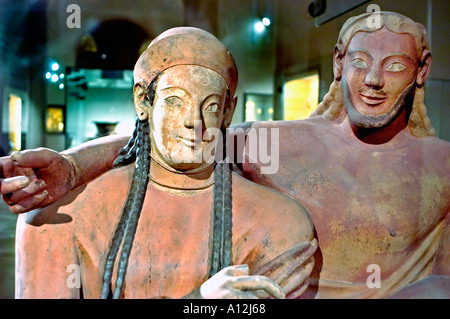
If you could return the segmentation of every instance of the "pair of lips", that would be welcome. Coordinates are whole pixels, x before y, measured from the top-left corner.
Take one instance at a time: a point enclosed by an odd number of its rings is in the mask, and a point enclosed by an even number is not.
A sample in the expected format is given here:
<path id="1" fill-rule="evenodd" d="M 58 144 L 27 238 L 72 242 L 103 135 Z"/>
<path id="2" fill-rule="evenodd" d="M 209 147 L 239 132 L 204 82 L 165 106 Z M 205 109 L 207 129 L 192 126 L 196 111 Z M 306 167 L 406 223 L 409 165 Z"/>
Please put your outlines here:
<path id="1" fill-rule="evenodd" d="M 198 145 L 200 145 L 203 143 L 207 143 L 212 141 L 210 140 L 201 140 L 188 138 L 180 137 L 175 138 L 182 143 L 189 147 L 194 147 Z"/>
<path id="2" fill-rule="evenodd" d="M 363 101 L 370 106 L 375 106 L 379 105 L 385 101 L 386 101 L 387 97 L 386 96 L 374 95 L 364 94 L 360 93 L 360 96 Z"/>
<path id="3" fill-rule="evenodd" d="M 186 146 L 193 147 L 199 144 L 201 144 L 202 141 L 200 140 L 188 138 L 180 137 L 176 138 L 176 139 L 186 145 Z"/>

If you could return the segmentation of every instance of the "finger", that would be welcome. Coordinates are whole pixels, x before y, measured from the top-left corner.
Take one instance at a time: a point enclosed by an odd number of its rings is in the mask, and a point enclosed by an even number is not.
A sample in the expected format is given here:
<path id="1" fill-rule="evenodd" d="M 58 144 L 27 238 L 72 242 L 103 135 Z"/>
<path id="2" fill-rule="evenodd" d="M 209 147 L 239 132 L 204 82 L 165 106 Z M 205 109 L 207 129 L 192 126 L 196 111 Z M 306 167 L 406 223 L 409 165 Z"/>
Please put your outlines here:
<path id="1" fill-rule="evenodd" d="M 38 149 L 19 151 L 21 152 L 16 152 L 11 155 L 11 158 L 16 165 L 20 167 L 39 168 L 43 168 L 47 167 L 51 165 L 54 159 L 55 152 L 44 148 L 38 148 Z"/>
<path id="2" fill-rule="evenodd" d="M 267 299 L 272 297 L 264 290 L 249 290 L 248 293 L 250 293 L 259 299 Z"/>
<path id="3" fill-rule="evenodd" d="M 307 289 L 309 285 L 309 281 L 304 281 L 301 285 L 297 287 L 297 289 L 289 294 L 288 297 L 290 299 L 296 299 L 300 297 Z"/>
<path id="4" fill-rule="evenodd" d="M 19 214 L 24 213 L 36 208 L 36 207 L 46 199 L 48 195 L 48 191 L 46 190 L 41 193 L 42 194 L 35 195 L 28 197 L 21 201 L 9 207 L 10 211 L 15 214 Z"/>
<path id="5" fill-rule="evenodd" d="M 12 177 L 11 173 L 13 170 L 14 165 L 12 160 L 10 156 L 0 157 L 0 177 Z"/>
<path id="6" fill-rule="evenodd" d="M 27 186 L 26 187 L 12 193 L 12 196 L 9 197 L 9 201 L 12 203 L 17 203 L 22 200 L 31 195 L 33 195 L 39 191 L 41 191 L 46 186 L 45 182 L 42 180 L 37 180 L 32 182 Z M 6 202 L 9 204 L 11 203 Z"/>
<path id="7" fill-rule="evenodd" d="M 4 174 L 4 163 L 7 159 L 7 157 L 0 157 L 0 177 L 7 177 Z"/>
<path id="8" fill-rule="evenodd" d="M 294 273 L 299 269 L 304 269 L 306 266 L 306 270 L 310 269 L 314 264 L 314 257 L 313 255 L 316 250 L 316 246 L 311 245 L 311 247 L 304 253 L 300 255 L 294 260 L 283 267 L 283 272 L 279 276 L 275 277 L 270 276 L 276 283 L 280 284 L 287 279 Z"/>
<path id="9" fill-rule="evenodd" d="M 306 242 L 295 246 L 264 265 L 254 274 L 268 276 L 273 279 L 276 283 L 280 283 L 290 275 L 290 273 L 307 261 L 312 257 L 317 248 L 317 243 L 315 238 L 310 242 Z"/>
<path id="10" fill-rule="evenodd" d="M 249 274 L 249 269 L 248 265 L 244 264 L 242 265 L 235 265 L 229 266 L 225 268 L 222 270 L 225 275 L 232 276 L 248 276 Z"/>
<path id="11" fill-rule="evenodd" d="M 314 265 L 314 258 L 311 258 L 309 262 L 301 267 L 296 270 L 298 271 L 293 272 L 286 280 L 281 283 L 281 285 L 286 293 L 286 295 L 288 295 L 292 292 L 300 287 L 305 283 L 307 283 L 309 277 L 313 269 Z"/>
<path id="12" fill-rule="evenodd" d="M 231 295 L 228 295 L 224 298 L 227 299 L 259 299 L 256 295 L 249 291 L 233 290 L 231 291 Z"/>
<path id="13" fill-rule="evenodd" d="M 263 276 L 243 276 L 239 277 L 232 278 L 232 283 L 234 288 L 242 290 L 263 290 L 267 292 L 271 296 L 275 298 L 281 299 L 285 299 L 285 294 L 282 288 L 277 284 L 273 281 L 267 277 Z"/>
<path id="14" fill-rule="evenodd" d="M 0 185 L 1 193 L 2 194 L 6 194 L 18 191 L 18 190 L 22 189 L 28 185 L 29 185 L 30 181 L 26 176 L 17 176 L 8 178 L 2 180 Z"/>

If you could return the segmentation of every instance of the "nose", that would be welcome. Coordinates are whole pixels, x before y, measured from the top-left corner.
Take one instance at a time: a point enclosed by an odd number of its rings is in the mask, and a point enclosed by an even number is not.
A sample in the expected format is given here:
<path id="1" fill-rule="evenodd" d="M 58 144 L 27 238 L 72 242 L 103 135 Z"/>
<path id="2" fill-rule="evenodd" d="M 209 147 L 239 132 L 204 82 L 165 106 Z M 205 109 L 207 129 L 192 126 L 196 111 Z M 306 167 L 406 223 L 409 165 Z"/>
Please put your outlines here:
<path id="1" fill-rule="evenodd" d="M 365 78 L 365 84 L 370 87 L 372 87 L 378 89 L 383 88 L 385 83 L 384 84 L 384 79 L 382 71 L 380 66 L 374 64 Z"/>
<path id="2" fill-rule="evenodd" d="M 192 103 L 189 108 L 183 123 L 186 128 L 190 128 L 191 129 L 195 127 L 196 120 L 197 121 L 201 121 L 202 119 L 201 113 L 201 109 L 200 105 L 199 105 Z"/>

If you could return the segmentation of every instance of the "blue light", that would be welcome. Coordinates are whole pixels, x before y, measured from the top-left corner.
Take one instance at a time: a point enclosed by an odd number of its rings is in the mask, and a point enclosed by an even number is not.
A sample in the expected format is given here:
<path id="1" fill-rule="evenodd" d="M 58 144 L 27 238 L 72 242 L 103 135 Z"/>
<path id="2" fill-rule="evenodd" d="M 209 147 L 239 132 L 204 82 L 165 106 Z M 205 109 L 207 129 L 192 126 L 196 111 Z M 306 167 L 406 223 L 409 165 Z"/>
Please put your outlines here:
<path id="1" fill-rule="evenodd" d="M 261 20 L 264 26 L 269 26 L 271 23 L 270 19 L 266 17 L 263 17 L 265 18 L 261 18 L 263 19 Z"/>
<path id="2" fill-rule="evenodd" d="M 51 81 L 53 82 L 57 82 L 59 79 L 58 75 L 57 74 L 53 74 L 51 77 Z"/>
<path id="3" fill-rule="evenodd" d="M 265 28 L 264 24 L 260 21 L 259 21 L 254 24 L 254 28 L 257 33 L 259 33 L 263 32 Z"/>
<path id="4" fill-rule="evenodd" d="M 63 89 L 64 88 L 64 84 L 62 83 L 59 84 L 59 89 Z"/>
<path id="5" fill-rule="evenodd" d="M 51 73 L 49 72 L 48 71 L 45 75 L 46 79 L 50 79 L 51 77 Z"/>
<path id="6" fill-rule="evenodd" d="M 51 68 L 53 71 L 57 71 L 59 68 L 60 67 L 58 63 L 57 62 L 53 62 L 51 65 Z"/>

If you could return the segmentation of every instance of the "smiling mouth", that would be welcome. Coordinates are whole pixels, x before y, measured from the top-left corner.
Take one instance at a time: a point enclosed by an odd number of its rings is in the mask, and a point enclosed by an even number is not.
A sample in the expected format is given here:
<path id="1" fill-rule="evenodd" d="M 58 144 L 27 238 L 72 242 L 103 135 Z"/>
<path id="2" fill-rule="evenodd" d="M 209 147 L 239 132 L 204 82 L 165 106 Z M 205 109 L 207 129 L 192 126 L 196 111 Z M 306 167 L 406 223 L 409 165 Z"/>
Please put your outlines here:
<path id="1" fill-rule="evenodd" d="M 368 95 L 360 94 L 361 99 L 368 105 L 371 106 L 376 106 L 381 104 L 386 101 L 387 97 L 385 96 Z"/>
<path id="2" fill-rule="evenodd" d="M 211 140 L 200 140 L 188 138 L 185 138 L 180 136 L 175 139 L 187 146 L 193 148 L 197 146 L 204 146 L 202 145 L 211 142 Z"/>
<path id="3" fill-rule="evenodd" d="M 198 145 L 202 143 L 201 139 L 200 141 L 195 139 L 180 137 L 176 138 L 176 139 L 185 145 L 189 147 L 196 147 L 194 146 Z"/>

